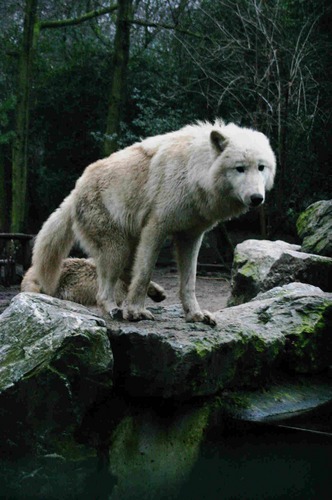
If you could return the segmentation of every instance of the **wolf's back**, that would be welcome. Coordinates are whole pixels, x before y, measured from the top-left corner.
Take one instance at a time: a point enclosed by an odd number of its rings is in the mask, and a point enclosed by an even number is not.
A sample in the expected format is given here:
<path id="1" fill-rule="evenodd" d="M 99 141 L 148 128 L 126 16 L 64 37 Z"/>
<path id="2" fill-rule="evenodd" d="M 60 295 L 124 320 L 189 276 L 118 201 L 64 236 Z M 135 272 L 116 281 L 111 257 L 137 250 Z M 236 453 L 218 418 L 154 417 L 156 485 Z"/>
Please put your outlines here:
<path id="1" fill-rule="evenodd" d="M 33 251 L 32 263 L 35 279 L 40 283 L 42 291 L 47 294 L 53 295 L 57 287 L 61 273 L 62 261 L 68 254 L 74 242 L 74 235 L 72 227 L 72 215 L 73 193 L 71 193 L 62 203 L 56 211 L 51 214 L 42 227 L 36 238 Z"/>

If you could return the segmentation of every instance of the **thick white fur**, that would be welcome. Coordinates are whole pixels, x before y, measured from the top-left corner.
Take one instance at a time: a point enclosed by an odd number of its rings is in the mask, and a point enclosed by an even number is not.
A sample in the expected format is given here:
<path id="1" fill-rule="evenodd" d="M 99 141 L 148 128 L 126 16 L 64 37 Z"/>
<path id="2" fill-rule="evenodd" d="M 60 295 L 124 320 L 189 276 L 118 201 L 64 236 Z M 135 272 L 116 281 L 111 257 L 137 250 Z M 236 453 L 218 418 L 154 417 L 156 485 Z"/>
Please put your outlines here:
<path id="1" fill-rule="evenodd" d="M 204 232 L 220 221 L 236 216 L 247 211 L 253 203 L 253 197 L 263 202 L 266 190 L 272 188 L 276 166 L 275 158 L 265 134 L 231 124 L 226 125 L 219 119 L 214 124 L 202 123 L 187 126 L 178 131 L 146 139 L 93 164 L 87 167 L 71 193 L 44 224 L 36 239 L 33 254 L 33 274 L 46 293 L 54 294 L 60 277 L 62 260 L 68 253 L 73 243 L 76 239 L 95 261 L 98 275 L 98 300 L 107 311 L 112 308 L 116 284 L 120 281 L 130 284 L 123 315 L 128 320 L 153 319 L 152 313 L 145 309 L 145 299 L 151 276 L 160 249 L 167 235 L 172 235 L 174 239 L 180 276 L 180 295 L 187 321 L 201 321 L 214 324 L 213 314 L 200 309 L 195 296 L 196 265 L 198 253 Z"/>

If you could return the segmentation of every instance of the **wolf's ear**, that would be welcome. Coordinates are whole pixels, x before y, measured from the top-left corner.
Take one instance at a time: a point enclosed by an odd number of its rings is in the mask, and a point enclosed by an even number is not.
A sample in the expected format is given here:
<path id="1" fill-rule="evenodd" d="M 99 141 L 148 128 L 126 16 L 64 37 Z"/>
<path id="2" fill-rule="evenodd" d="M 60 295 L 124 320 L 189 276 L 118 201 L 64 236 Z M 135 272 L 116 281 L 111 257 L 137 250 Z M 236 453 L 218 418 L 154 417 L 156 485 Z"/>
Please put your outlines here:
<path id="1" fill-rule="evenodd" d="M 219 154 L 223 152 L 227 146 L 228 142 L 227 138 L 222 135 L 219 131 L 213 130 L 212 130 L 210 135 L 210 139 L 213 146 Z"/>

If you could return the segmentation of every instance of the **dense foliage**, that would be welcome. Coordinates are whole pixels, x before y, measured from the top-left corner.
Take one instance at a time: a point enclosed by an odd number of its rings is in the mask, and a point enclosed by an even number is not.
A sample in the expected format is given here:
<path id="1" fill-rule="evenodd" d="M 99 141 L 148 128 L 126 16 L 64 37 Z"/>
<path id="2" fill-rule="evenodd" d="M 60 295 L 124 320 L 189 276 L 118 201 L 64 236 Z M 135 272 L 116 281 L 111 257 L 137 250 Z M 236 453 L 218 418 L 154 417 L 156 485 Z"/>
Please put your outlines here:
<path id="1" fill-rule="evenodd" d="M 27 176 L 27 198 L 22 190 L 21 201 L 28 207 L 19 230 L 36 232 L 47 215 L 53 211 L 72 187 L 86 165 L 104 154 L 106 141 L 111 140 L 119 149 L 142 137 L 172 130 L 197 119 L 213 120 L 216 116 L 245 125 L 256 127 L 269 135 L 278 158 L 279 167 L 276 188 L 269 198 L 269 225 L 275 233 L 293 231 L 296 217 L 311 202 L 331 197 L 330 155 L 331 149 L 331 75 L 329 25 L 331 10 L 327 1 L 279 0 L 168 0 L 120 0 L 117 5 L 127 4 L 128 9 L 120 20 L 119 8 L 86 20 L 82 15 L 110 7 L 110 1 L 92 0 L 67 2 L 50 0 L 2 1 L 0 8 L 0 230 L 10 230 L 12 213 L 11 189 L 16 167 L 13 158 L 13 144 L 19 140 L 17 116 L 20 100 L 18 81 L 24 34 L 24 18 L 29 3 L 37 3 L 29 91 L 29 132 L 23 152 L 26 156 Z M 110 128 L 110 108 L 114 107 L 114 99 L 121 100 L 120 113 Z M 127 40 L 120 40 L 124 25 L 130 28 Z M 120 57 L 128 49 L 128 62 Z M 65 24 L 68 19 L 78 21 Z"/>

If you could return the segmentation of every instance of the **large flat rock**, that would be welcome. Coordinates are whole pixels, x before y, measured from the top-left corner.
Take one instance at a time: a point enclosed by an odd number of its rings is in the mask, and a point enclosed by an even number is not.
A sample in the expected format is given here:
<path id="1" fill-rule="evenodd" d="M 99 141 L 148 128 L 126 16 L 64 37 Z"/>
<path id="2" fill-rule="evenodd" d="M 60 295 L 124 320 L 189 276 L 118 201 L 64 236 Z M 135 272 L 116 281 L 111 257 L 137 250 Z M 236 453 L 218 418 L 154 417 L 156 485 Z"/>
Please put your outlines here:
<path id="1" fill-rule="evenodd" d="M 316 373 L 327 368 L 332 360 L 332 343 L 331 328 L 332 294 L 322 292 L 319 288 L 299 283 L 295 283 L 274 289 L 245 304 L 228 308 L 217 313 L 218 326 L 214 328 L 201 324 L 186 324 L 179 306 L 152 308 L 157 321 L 145 321 L 135 324 L 119 320 L 106 320 L 115 361 L 114 369 L 115 383 L 131 395 L 170 398 L 188 398 L 213 394 L 224 388 L 255 387 L 266 384 L 275 371 L 282 372 Z"/>
<path id="2" fill-rule="evenodd" d="M 316 373 L 325 370 L 332 362 L 332 295 L 312 286 L 299 283 L 293 283 L 261 294 L 248 303 L 228 308 L 216 313 L 218 325 L 214 328 L 200 323 L 185 323 L 181 306 L 174 306 L 153 308 L 156 320 L 133 323 L 119 319 L 102 318 L 82 306 L 41 295 L 31 294 L 19 294 L 0 318 L 0 332 L 2 363 L 0 371 L 0 386 L 2 394 L 11 396 L 13 402 L 22 401 L 33 416 L 48 407 L 51 419 L 55 420 L 65 412 L 80 413 L 95 399 L 99 387 L 112 387 L 112 367 L 114 355 L 113 380 L 115 387 L 133 396 L 183 399 L 214 394 L 226 388 L 232 389 L 261 387 L 269 383 L 275 373 Z"/>

